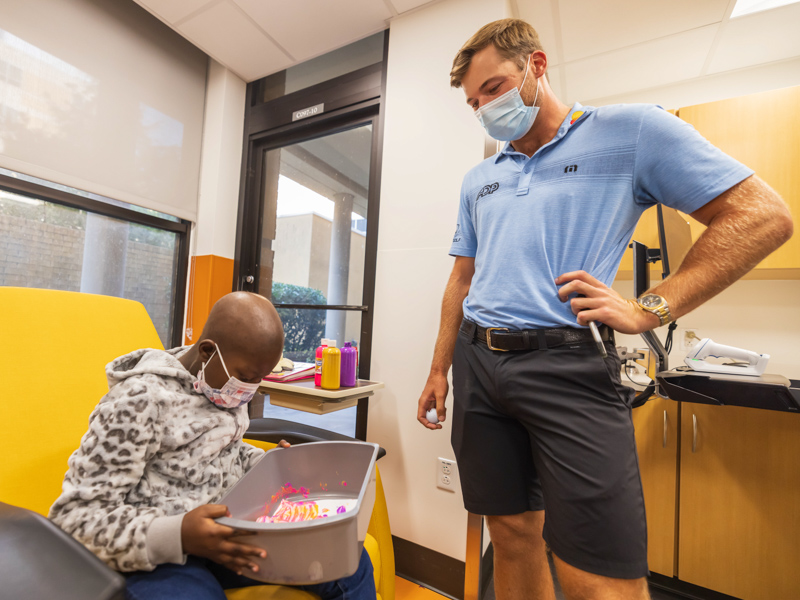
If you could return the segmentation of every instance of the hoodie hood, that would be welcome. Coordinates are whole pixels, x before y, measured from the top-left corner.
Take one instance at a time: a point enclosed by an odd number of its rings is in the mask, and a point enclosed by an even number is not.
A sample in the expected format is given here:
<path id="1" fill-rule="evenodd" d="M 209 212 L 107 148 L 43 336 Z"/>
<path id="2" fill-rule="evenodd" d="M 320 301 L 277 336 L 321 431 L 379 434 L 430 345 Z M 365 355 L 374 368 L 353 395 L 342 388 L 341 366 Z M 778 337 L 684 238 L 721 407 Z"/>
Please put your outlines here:
<path id="1" fill-rule="evenodd" d="M 178 360 L 183 354 L 189 350 L 190 346 L 183 346 L 168 350 L 146 349 L 137 350 L 114 360 L 106 366 L 106 373 L 110 390 L 115 385 L 130 377 L 146 374 L 152 374 L 164 377 L 174 378 L 191 385 L 196 379 Z"/>

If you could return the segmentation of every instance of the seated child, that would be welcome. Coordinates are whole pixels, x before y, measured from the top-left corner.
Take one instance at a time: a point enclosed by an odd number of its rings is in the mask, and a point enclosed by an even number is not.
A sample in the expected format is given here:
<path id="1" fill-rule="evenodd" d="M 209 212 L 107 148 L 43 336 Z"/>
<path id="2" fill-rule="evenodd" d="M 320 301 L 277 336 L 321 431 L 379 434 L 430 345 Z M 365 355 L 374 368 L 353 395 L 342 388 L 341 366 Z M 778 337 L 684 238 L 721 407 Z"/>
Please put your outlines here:
<path id="1" fill-rule="evenodd" d="M 227 514 L 227 507 L 214 503 L 264 455 L 264 451 L 241 441 L 249 423 L 247 405 L 261 381 L 279 361 L 283 345 L 283 328 L 274 306 L 262 296 L 238 291 L 221 298 L 214 306 L 197 344 L 168 350 L 141 349 L 112 361 L 106 368 L 110 389 L 90 415 L 89 428 L 70 460 L 61 495 L 51 508 L 49 517 L 111 567 L 127 577 L 127 597 L 133 599 L 225 599 L 224 589 L 264 584 L 245 576 L 259 569 L 250 557 L 267 555 L 264 550 L 236 541 L 236 531 L 213 520 Z M 302 587 L 326 599 L 374 599 L 376 595 L 371 562 L 365 551 L 355 575 L 329 583 Z"/>

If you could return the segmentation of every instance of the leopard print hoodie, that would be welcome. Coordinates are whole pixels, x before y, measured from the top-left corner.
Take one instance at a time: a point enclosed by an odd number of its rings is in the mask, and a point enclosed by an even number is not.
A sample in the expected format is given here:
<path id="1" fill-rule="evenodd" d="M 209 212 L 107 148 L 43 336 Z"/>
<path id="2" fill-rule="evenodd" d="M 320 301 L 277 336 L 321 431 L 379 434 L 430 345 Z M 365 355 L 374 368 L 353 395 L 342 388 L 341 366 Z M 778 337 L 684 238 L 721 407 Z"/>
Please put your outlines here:
<path id="1" fill-rule="evenodd" d="M 166 351 L 142 349 L 116 359 L 105 367 L 110 389 L 90 415 L 88 432 L 83 436 L 80 446 L 70 457 L 61 495 L 50 509 L 50 519 L 84 545 L 112 568 L 121 571 L 152 570 L 160 563 L 185 561 L 181 543 L 181 522 L 185 513 L 203 504 L 214 503 L 263 456 L 263 451 L 241 441 L 249 423 L 246 405 L 233 409 L 220 409 L 192 388 L 195 379 L 178 360 L 188 347 Z"/>

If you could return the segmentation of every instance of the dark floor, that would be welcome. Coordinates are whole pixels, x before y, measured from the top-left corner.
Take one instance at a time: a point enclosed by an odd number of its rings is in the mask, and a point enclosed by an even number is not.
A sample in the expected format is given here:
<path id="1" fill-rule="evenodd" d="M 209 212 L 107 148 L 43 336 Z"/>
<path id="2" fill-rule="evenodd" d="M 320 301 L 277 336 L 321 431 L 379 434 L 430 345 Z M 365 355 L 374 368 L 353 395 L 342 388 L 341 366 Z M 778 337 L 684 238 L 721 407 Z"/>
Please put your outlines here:
<path id="1" fill-rule="evenodd" d="M 651 600 L 685 600 L 686 597 L 677 595 L 658 589 L 653 588 L 651 585 L 650 590 Z M 555 571 L 555 568 L 551 557 L 550 562 L 550 568 L 555 584 L 557 600 L 566 600 L 559 586 Z M 492 579 L 486 592 L 483 596 L 481 600 L 496 600 L 493 579 Z"/>

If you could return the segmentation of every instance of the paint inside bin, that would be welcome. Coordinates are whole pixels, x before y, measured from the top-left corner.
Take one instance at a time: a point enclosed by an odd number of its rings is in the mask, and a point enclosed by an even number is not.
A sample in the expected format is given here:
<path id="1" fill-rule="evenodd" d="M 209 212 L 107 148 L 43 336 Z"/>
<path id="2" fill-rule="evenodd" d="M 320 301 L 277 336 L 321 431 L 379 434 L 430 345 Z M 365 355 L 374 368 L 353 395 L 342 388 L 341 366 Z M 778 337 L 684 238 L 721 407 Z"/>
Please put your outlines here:
<path id="1" fill-rule="evenodd" d="M 227 506 L 232 516 L 216 519 L 220 523 L 248 533 L 236 540 L 266 549 L 267 558 L 252 558 L 259 567 L 259 573 L 244 572 L 247 576 L 260 581 L 292 585 L 301 585 L 333 580 L 352 575 L 357 569 L 375 499 L 377 445 L 364 442 L 337 442 L 300 443 L 287 449 L 272 449 L 237 483 L 218 502 Z M 317 508 L 328 508 L 328 516 L 305 520 L 298 519 L 281 522 L 257 522 L 258 517 L 274 517 L 283 501 L 290 503 L 317 503 Z M 331 515 L 331 506 L 336 507 L 336 512 Z"/>

